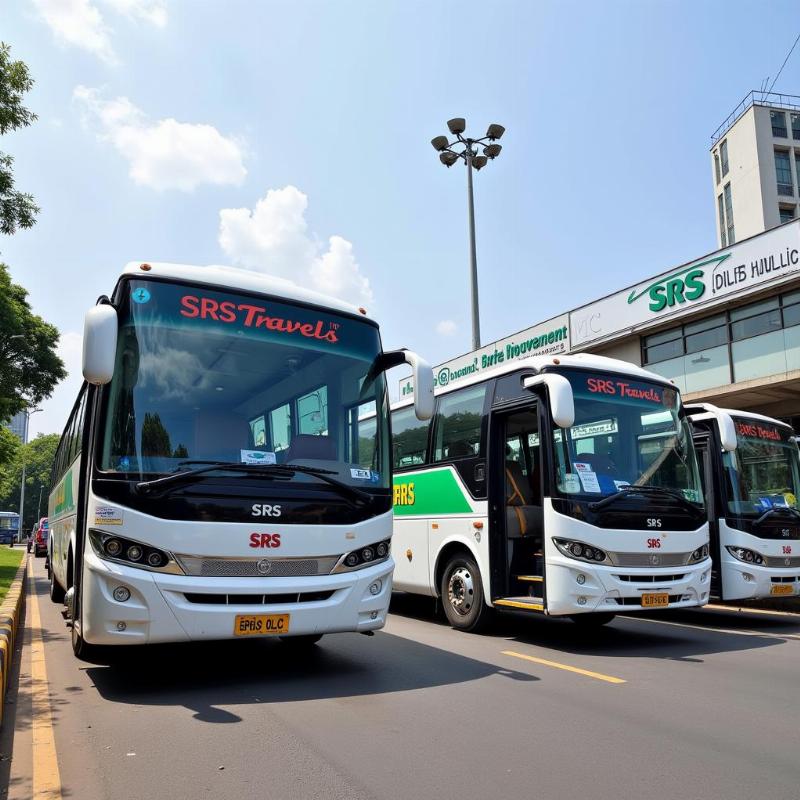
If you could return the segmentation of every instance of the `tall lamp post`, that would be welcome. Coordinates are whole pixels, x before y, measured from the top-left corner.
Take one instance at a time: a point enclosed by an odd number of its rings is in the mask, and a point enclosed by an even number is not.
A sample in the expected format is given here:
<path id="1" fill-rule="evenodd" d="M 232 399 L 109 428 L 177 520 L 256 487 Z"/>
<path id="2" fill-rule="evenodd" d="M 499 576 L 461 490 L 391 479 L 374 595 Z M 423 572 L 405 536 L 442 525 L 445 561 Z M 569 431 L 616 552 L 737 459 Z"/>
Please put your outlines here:
<path id="1" fill-rule="evenodd" d="M 506 129 L 500 124 L 490 124 L 484 137 L 477 139 L 463 136 L 466 126 L 464 118 L 454 118 L 447 123 L 450 133 L 457 138 L 451 142 L 447 136 L 441 135 L 431 140 L 431 144 L 439 153 L 440 161 L 448 168 L 454 165 L 459 159 L 463 160 L 467 168 L 468 210 L 468 224 L 469 228 L 472 334 L 472 347 L 475 351 L 480 348 L 480 328 L 478 294 L 478 285 L 473 192 L 473 168 L 478 171 L 500 154 L 502 147 L 495 142 L 501 138 Z M 479 156 L 478 149 L 481 145 L 483 154 Z"/>
<path id="2" fill-rule="evenodd" d="M 26 462 L 23 460 L 22 476 L 20 497 L 19 518 L 19 530 L 21 538 L 24 527 L 24 506 L 25 492 L 26 470 Z M 34 409 L 25 409 L 26 420 L 23 439 L 23 446 L 27 443 L 27 439 L 30 417 L 32 414 L 40 412 L 43 409 L 36 408 Z"/>

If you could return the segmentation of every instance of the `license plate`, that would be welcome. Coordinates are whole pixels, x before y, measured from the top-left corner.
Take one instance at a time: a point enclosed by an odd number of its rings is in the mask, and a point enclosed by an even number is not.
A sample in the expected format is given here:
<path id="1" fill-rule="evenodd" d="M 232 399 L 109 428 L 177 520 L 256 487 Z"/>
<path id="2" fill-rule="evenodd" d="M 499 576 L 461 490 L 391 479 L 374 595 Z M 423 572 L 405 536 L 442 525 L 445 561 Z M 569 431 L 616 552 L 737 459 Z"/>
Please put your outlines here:
<path id="1" fill-rule="evenodd" d="M 771 586 L 770 595 L 790 595 L 794 594 L 794 588 L 792 584 L 776 584 Z"/>
<path id="2" fill-rule="evenodd" d="M 234 636 L 271 635 L 281 635 L 289 633 L 290 614 L 276 614 L 272 615 L 236 615 L 234 629 Z"/>
<path id="3" fill-rule="evenodd" d="M 644 593 L 641 598 L 641 605 L 645 608 L 657 608 L 669 606 L 669 597 L 668 593 Z"/>

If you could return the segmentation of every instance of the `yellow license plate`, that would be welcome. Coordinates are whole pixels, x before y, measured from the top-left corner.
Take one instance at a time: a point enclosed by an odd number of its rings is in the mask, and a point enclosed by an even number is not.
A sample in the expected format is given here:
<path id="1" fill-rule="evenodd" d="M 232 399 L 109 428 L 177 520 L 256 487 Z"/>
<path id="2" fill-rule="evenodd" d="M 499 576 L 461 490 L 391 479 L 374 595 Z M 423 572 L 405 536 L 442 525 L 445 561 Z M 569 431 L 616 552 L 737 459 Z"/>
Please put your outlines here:
<path id="1" fill-rule="evenodd" d="M 281 635 L 289 633 L 290 614 L 276 614 L 272 615 L 236 615 L 234 629 L 234 636 L 271 635 Z"/>
<path id="2" fill-rule="evenodd" d="M 794 588 L 792 584 L 776 584 L 771 586 L 770 595 L 790 595 L 794 594 Z"/>
<path id="3" fill-rule="evenodd" d="M 644 593 L 641 598 L 641 605 L 645 608 L 654 608 L 667 607 L 669 604 L 669 595 L 666 593 Z"/>

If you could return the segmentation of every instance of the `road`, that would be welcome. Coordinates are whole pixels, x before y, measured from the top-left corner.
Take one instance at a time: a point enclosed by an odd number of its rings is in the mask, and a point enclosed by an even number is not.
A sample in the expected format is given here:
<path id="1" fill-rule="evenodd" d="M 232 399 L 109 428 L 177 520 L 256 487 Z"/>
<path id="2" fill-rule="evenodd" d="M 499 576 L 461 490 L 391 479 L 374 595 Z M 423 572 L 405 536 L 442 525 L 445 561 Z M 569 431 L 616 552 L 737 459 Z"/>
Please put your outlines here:
<path id="1" fill-rule="evenodd" d="M 68 631 L 57 607 L 49 601 L 42 560 L 35 560 L 25 620 L 25 644 L 21 652 L 19 693 L 11 691 L 1 747 L 0 775 L 10 798 L 116 800 L 207 798 L 303 800 L 522 798 L 620 800 L 629 798 L 794 799 L 800 796 L 799 692 L 800 616 L 705 610 L 645 618 L 618 618 L 606 628 L 586 633 L 567 621 L 504 615 L 488 636 L 457 633 L 441 622 L 429 601 L 397 595 L 387 628 L 373 637 L 351 634 L 326 637 L 312 652 L 297 654 L 277 641 L 257 640 L 131 650 L 113 665 L 81 663 L 72 656 Z"/>

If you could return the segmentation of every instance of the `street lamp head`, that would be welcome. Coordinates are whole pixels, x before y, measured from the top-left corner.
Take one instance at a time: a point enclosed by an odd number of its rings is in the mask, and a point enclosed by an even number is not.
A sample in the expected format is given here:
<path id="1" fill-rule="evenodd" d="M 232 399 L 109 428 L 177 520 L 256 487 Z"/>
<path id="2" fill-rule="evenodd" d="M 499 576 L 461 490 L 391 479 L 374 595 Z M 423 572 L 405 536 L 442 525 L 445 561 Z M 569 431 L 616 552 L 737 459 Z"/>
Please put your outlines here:
<path id="1" fill-rule="evenodd" d="M 484 155 L 491 159 L 496 158 L 500 153 L 502 149 L 502 146 L 498 144 L 492 144 L 483 148 Z"/>
<path id="2" fill-rule="evenodd" d="M 455 135 L 461 134 L 465 131 L 466 125 L 464 118 L 453 118 L 447 122 L 448 127 L 451 133 Z"/>
<path id="3" fill-rule="evenodd" d="M 440 151 L 444 150 L 448 145 L 448 138 L 442 135 L 436 137 L 431 140 L 431 144 L 435 150 Z"/>
<path id="4" fill-rule="evenodd" d="M 446 151 L 448 152 L 441 152 L 439 157 L 441 162 L 442 163 L 449 168 L 458 161 L 458 155 L 452 152 Z"/>
<path id="5" fill-rule="evenodd" d="M 493 141 L 501 138 L 505 132 L 505 128 L 501 125 L 492 123 L 494 124 L 490 124 L 487 130 L 487 137 Z"/>
<path id="6" fill-rule="evenodd" d="M 486 156 L 476 156 L 472 159 L 472 163 L 475 169 L 478 170 L 482 169 L 487 163 L 487 159 Z"/>

